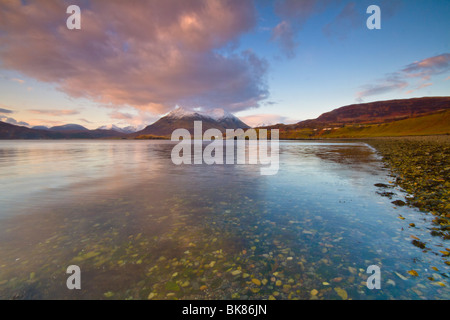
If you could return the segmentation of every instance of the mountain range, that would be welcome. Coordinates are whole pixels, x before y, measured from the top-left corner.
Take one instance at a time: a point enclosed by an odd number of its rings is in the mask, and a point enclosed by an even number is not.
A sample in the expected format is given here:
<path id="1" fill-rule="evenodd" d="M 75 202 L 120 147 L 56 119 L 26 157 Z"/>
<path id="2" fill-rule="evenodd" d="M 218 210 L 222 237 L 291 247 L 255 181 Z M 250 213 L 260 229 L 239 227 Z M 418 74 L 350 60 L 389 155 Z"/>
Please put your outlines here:
<path id="1" fill-rule="evenodd" d="M 202 121 L 202 130 L 205 131 L 211 128 L 219 129 L 223 133 L 225 133 L 226 129 L 248 129 L 250 127 L 235 116 L 228 112 L 222 109 L 215 109 L 205 113 L 189 111 L 182 108 L 178 108 L 154 123 L 148 126 L 142 130 L 133 134 L 132 137 L 159 136 L 170 137 L 173 131 L 179 128 L 183 128 L 188 130 L 193 136 L 194 130 L 194 121 Z"/>
<path id="2" fill-rule="evenodd" d="M 280 139 L 304 139 L 327 138 L 355 138 L 377 136 L 391 136 L 437 134 L 450 134 L 450 122 L 445 121 L 450 111 L 450 97 L 424 97 L 418 98 L 393 100 L 356 104 L 341 107 L 323 114 L 316 119 L 306 120 L 290 125 L 280 124 L 263 127 L 267 129 L 280 129 Z"/>
<path id="3" fill-rule="evenodd" d="M 357 104 L 342 107 L 323 114 L 315 119 L 302 121 L 291 125 L 279 124 L 260 128 L 280 129 L 280 139 L 304 139 L 334 137 L 342 138 L 355 137 L 400 135 L 431 134 L 450 134 L 450 97 L 425 97 L 419 98 L 383 101 Z M 100 139 L 107 138 L 140 139 L 169 138 L 175 129 L 184 128 L 193 133 L 194 121 L 202 121 L 202 131 L 212 128 L 216 128 L 223 132 L 227 129 L 250 128 L 236 116 L 222 109 L 216 109 L 205 112 L 193 111 L 177 108 L 154 123 L 139 131 L 133 127 L 120 128 L 114 125 L 104 126 L 94 130 L 90 130 L 78 124 L 70 124 L 48 128 L 43 126 L 38 126 L 30 128 L 0 122 L 0 139 Z"/>
<path id="4" fill-rule="evenodd" d="M 58 127 L 47 128 L 38 126 L 31 128 L 9 124 L 0 121 L 0 139 L 91 139 L 114 138 L 122 134 L 112 130 L 103 130 L 99 129 L 93 130 L 89 130 L 81 126 L 71 124 Z"/>

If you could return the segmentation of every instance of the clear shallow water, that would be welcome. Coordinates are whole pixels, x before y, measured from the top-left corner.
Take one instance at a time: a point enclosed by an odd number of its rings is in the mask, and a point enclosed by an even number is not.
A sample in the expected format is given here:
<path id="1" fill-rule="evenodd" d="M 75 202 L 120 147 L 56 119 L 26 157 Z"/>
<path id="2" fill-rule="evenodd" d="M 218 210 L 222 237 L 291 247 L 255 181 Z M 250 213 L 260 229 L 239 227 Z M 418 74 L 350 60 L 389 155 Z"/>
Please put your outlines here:
<path id="1" fill-rule="evenodd" d="M 260 176 L 260 166 L 238 165 L 173 165 L 170 156 L 173 143 L 162 141 L 0 141 L 0 298 L 37 299 L 148 299 L 269 299 L 450 299 L 449 267 L 439 252 L 450 245 L 429 235 L 429 217 L 413 208 L 395 206 L 390 202 L 405 196 L 397 189 L 387 189 L 399 195 L 389 199 L 376 193 L 386 191 L 376 187 L 376 183 L 388 184 L 391 177 L 371 148 L 361 143 L 330 143 L 282 142 L 280 146 L 280 170 L 276 176 Z M 83 290 L 71 291 L 66 288 L 66 268 L 73 263 L 81 267 Z M 370 290 L 366 287 L 367 269 L 371 264 L 381 267 L 381 290 Z M 428 244 L 426 252 L 412 245 L 411 235 Z M 411 270 L 418 271 L 418 278 L 407 273 Z"/>

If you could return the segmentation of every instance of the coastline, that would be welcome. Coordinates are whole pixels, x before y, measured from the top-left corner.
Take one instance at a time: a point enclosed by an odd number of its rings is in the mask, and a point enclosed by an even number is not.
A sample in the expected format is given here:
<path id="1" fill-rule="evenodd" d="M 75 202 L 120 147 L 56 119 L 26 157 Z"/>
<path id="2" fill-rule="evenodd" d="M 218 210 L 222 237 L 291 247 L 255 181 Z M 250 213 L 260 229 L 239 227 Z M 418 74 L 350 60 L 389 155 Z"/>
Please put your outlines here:
<path id="1" fill-rule="evenodd" d="M 430 213 L 434 216 L 433 220 L 433 228 L 431 228 L 431 235 L 440 237 L 446 240 L 450 239 L 450 136 L 446 135 L 440 135 L 438 136 L 424 136 L 390 137 L 367 139 L 361 139 L 377 150 L 391 170 L 395 178 L 393 182 L 407 192 L 410 196 L 405 199 L 405 204 L 413 207 L 417 207 L 420 211 Z M 448 251 L 445 252 L 444 256 L 448 256 Z M 447 260 L 446 264 L 450 264 Z"/>

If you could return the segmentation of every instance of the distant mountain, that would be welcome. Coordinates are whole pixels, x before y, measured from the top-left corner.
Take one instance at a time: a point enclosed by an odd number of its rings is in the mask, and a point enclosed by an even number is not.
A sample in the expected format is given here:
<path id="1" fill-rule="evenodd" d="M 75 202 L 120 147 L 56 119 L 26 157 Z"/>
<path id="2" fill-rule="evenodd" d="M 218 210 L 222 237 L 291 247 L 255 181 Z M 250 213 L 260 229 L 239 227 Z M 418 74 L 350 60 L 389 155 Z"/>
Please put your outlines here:
<path id="1" fill-rule="evenodd" d="M 426 97 L 410 99 L 383 101 L 351 105 L 342 107 L 323 114 L 316 119 L 303 121 L 290 125 L 281 124 L 269 126 L 263 128 L 280 129 L 280 139 L 294 139 L 334 137 L 385 136 L 424 134 L 443 134 L 450 132 L 448 119 L 450 110 L 450 97 Z M 200 112 L 190 111 L 178 108 L 142 130 L 129 134 L 127 128 L 119 128 L 123 132 L 118 132 L 118 127 L 113 125 L 91 130 L 76 124 L 71 124 L 49 128 L 42 126 L 30 128 L 0 122 L 0 139 L 89 139 L 112 138 L 134 138 L 150 136 L 155 138 L 170 137 L 174 129 L 185 128 L 193 134 L 194 121 L 202 121 L 203 131 L 214 127 L 224 132 L 228 129 L 246 128 L 250 127 L 233 115 L 221 109 L 217 109 L 206 112 Z"/>
<path id="2" fill-rule="evenodd" d="M 187 129 L 192 135 L 194 132 L 194 121 L 202 121 L 202 127 L 203 131 L 213 128 L 219 129 L 220 131 L 224 132 L 228 129 L 236 129 L 240 128 L 245 129 L 251 128 L 239 119 L 230 113 L 222 109 L 216 109 L 206 112 L 198 112 L 186 110 L 182 108 L 178 108 L 171 112 L 154 123 L 139 131 L 133 134 L 132 137 L 149 135 L 154 136 L 163 136 L 170 137 L 173 131 L 180 128 Z"/>
<path id="3" fill-rule="evenodd" d="M 438 127 L 433 125 L 429 130 L 420 129 L 424 124 L 431 125 L 430 119 L 437 119 L 447 111 L 450 110 L 450 97 L 426 97 L 420 98 L 397 100 L 382 101 L 345 106 L 323 114 L 316 119 L 302 121 L 298 123 L 290 125 L 281 124 L 263 127 L 269 129 L 280 129 L 280 139 L 306 139 L 330 137 L 355 137 L 362 136 L 363 132 L 367 136 L 389 136 L 423 134 L 440 134 L 443 132 L 449 132 L 450 123 L 445 126 L 440 121 Z M 412 128 L 405 129 L 406 124 L 417 124 L 417 131 Z M 409 119 L 419 119 L 416 121 L 400 122 Z M 436 117 L 427 117 L 427 116 L 440 114 Z M 384 124 L 391 124 L 385 127 Z"/>
<path id="4" fill-rule="evenodd" d="M 65 124 L 67 125 L 55 126 L 50 128 L 47 130 L 54 131 L 64 132 L 73 131 L 89 131 L 89 129 L 77 124 Z"/>
<path id="5" fill-rule="evenodd" d="M 49 130 L 49 127 L 45 126 L 34 126 L 30 129 L 41 130 Z"/>
<path id="6" fill-rule="evenodd" d="M 32 128 L 32 129 L 25 127 L 8 124 L 9 123 L 0 122 L 0 139 L 97 139 L 106 138 L 123 137 L 125 134 L 110 130 L 89 130 L 81 126 L 76 125 L 64 126 L 62 130 L 38 129 Z M 36 126 L 39 128 L 42 126 Z M 80 129 L 80 127 L 85 129 Z"/>
<path id="7" fill-rule="evenodd" d="M 107 125 L 99 127 L 98 130 L 110 130 L 115 131 L 120 133 L 129 134 L 138 131 L 138 128 L 132 126 L 128 126 L 123 128 L 121 128 L 113 124 L 111 125 Z"/>
<path id="8" fill-rule="evenodd" d="M 31 129 L 26 127 L 9 124 L 4 122 L 0 122 L 0 139 L 62 139 L 64 138 L 62 133 L 55 132 L 51 132 L 44 130 Z"/>
<path id="9" fill-rule="evenodd" d="M 288 125 L 281 125 L 269 126 L 269 128 L 274 128 L 278 126 L 284 129 L 319 128 L 340 126 L 353 123 L 364 124 L 384 123 L 399 120 L 435 113 L 450 108 L 450 97 L 426 97 L 419 98 L 396 100 L 382 101 L 367 103 L 356 104 L 342 107 L 323 114 L 316 119 L 302 121 L 296 124 Z"/>

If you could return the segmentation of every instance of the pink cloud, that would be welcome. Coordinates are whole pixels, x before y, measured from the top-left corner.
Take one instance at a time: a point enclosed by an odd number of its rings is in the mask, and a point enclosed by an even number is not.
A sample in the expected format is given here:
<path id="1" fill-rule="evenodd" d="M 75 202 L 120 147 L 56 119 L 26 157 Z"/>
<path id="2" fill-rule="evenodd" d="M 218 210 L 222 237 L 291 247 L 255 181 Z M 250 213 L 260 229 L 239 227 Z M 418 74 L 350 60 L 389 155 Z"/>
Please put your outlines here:
<path id="1" fill-rule="evenodd" d="M 450 53 L 446 53 L 440 55 L 427 58 L 410 64 L 399 71 L 386 75 L 386 77 L 377 81 L 373 84 L 366 85 L 362 87 L 362 90 L 357 93 L 357 101 L 362 102 L 364 98 L 371 96 L 378 95 L 401 89 L 410 88 L 405 93 L 410 94 L 418 90 L 431 86 L 433 83 L 429 82 L 433 76 L 447 72 L 450 70 Z"/>
<path id="2" fill-rule="evenodd" d="M 363 99 L 372 96 L 384 94 L 389 92 L 406 88 L 410 84 L 403 79 L 395 74 L 387 77 L 373 84 L 367 85 L 362 88 L 362 90 L 357 93 L 357 101 L 363 102 Z"/>
<path id="3" fill-rule="evenodd" d="M 2 104 L 0 104 L 0 113 L 6 114 L 10 114 L 15 112 L 14 111 L 9 109 L 7 109 L 7 107 Z"/>
<path id="4" fill-rule="evenodd" d="M 24 84 L 26 82 L 24 80 L 16 78 L 12 78 L 14 79 L 11 79 L 11 81 L 16 82 L 20 84 Z"/>
<path id="5" fill-rule="evenodd" d="M 79 114 L 79 111 L 75 110 L 39 110 L 33 109 L 35 110 L 28 110 L 32 113 L 37 114 L 43 114 L 53 116 L 61 116 L 74 115 Z"/>
<path id="6" fill-rule="evenodd" d="M 405 67 L 402 71 L 406 73 L 412 77 L 421 77 L 425 79 L 429 79 L 431 75 L 440 74 L 446 72 L 450 70 L 450 53 L 446 53 L 440 55 L 428 58 L 412 63 Z"/>
<path id="7" fill-rule="evenodd" d="M 4 68 L 12 69 L 39 80 L 56 84 L 59 89 L 73 97 L 83 97 L 112 107 L 128 105 L 138 109 L 161 114 L 177 105 L 208 108 L 221 107 L 234 111 L 255 107 L 268 96 L 267 86 L 265 80 L 267 64 L 252 52 L 228 52 L 222 55 L 218 50 L 239 39 L 240 35 L 251 30 L 256 25 L 256 9 L 252 1 L 230 0 L 156 0 L 127 2 L 116 0 L 98 0 L 87 3 L 83 1 L 45 0 L 30 1 L 24 6 L 20 0 L 0 0 L 0 59 Z M 69 4 L 78 4 L 81 9 L 82 19 L 81 30 L 68 30 L 65 25 L 66 9 Z"/>
<path id="8" fill-rule="evenodd" d="M 117 111 L 118 110 L 111 112 L 109 115 L 110 118 L 116 120 L 120 120 L 119 124 L 124 125 L 133 125 L 135 126 L 148 125 L 158 120 L 158 117 L 156 117 L 152 114 L 143 110 L 139 110 L 137 114 L 133 114 L 125 112 Z"/>
<path id="9" fill-rule="evenodd" d="M 271 39 L 272 41 L 279 42 L 285 54 L 289 59 L 295 57 L 295 50 L 298 46 L 298 43 L 295 38 L 295 31 L 291 25 L 288 21 L 282 21 L 273 29 Z"/>
<path id="10" fill-rule="evenodd" d="M 252 127 L 256 127 L 273 125 L 281 123 L 288 124 L 296 123 L 300 121 L 301 120 L 296 120 L 283 116 L 282 116 L 275 114 L 254 114 L 256 115 L 245 116 L 239 117 L 243 122 Z"/>
<path id="11" fill-rule="evenodd" d="M 415 88 L 407 91 L 406 94 L 410 94 L 421 89 L 428 87 L 433 85 L 433 83 L 425 83 L 421 84 Z"/>
<path id="12" fill-rule="evenodd" d="M 344 39 L 349 31 L 349 30 L 358 28 L 358 26 L 363 25 L 361 17 L 361 14 L 356 7 L 355 2 L 349 2 L 343 9 L 339 15 L 332 21 L 323 28 L 323 32 L 329 37 L 333 36 L 337 36 L 341 39 Z"/>
<path id="13" fill-rule="evenodd" d="M 296 38 L 298 33 L 302 28 L 306 21 L 314 15 L 324 11 L 329 4 L 334 2 L 330 0 L 276 0 L 274 3 L 274 8 L 275 12 L 281 19 L 281 20 L 272 31 L 271 41 L 279 44 L 283 52 L 287 58 L 294 58 L 296 54 L 296 48 L 300 45 Z"/>
<path id="14" fill-rule="evenodd" d="M 0 116 L 0 121 L 14 125 L 23 126 L 29 127 L 30 125 L 29 123 L 22 121 L 17 121 L 16 119 L 1 115 Z"/>

